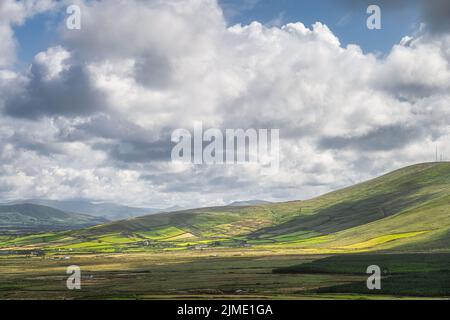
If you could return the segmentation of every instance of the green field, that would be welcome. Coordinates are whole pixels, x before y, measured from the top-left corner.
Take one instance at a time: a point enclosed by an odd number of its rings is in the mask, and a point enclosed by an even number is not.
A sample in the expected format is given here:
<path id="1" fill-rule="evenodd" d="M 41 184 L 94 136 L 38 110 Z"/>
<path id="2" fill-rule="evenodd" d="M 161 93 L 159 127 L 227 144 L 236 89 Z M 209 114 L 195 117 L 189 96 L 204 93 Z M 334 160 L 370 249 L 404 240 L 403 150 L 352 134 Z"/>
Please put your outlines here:
<path id="1" fill-rule="evenodd" d="M 427 163 L 404 168 L 370 181 L 309 200 L 244 207 L 226 207 L 206 208 L 154 215 L 110 223 L 79 230 L 21 236 L 0 236 L 0 298 L 150 298 L 205 297 L 212 298 L 243 297 L 308 299 L 315 298 L 410 298 L 416 297 L 445 298 L 450 296 L 450 163 Z M 65 290 L 65 268 L 70 264 L 80 265 L 85 276 L 83 290 L 76 292 Z M 365 269 L 372 263 L 384 268 L 382 291 L 367 291 Z"/>

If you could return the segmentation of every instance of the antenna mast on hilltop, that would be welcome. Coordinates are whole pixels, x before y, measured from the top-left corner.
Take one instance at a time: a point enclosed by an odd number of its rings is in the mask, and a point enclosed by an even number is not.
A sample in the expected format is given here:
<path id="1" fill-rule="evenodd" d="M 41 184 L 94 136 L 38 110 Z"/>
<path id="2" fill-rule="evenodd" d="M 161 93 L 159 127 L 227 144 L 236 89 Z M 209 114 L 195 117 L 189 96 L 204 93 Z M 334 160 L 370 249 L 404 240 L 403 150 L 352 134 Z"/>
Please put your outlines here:
<path id="1" fill-rule="evenodd" d="M 435 157 L 435 161 L 438 162 L 438 147 L 436 144 L 436 152 Z"/>

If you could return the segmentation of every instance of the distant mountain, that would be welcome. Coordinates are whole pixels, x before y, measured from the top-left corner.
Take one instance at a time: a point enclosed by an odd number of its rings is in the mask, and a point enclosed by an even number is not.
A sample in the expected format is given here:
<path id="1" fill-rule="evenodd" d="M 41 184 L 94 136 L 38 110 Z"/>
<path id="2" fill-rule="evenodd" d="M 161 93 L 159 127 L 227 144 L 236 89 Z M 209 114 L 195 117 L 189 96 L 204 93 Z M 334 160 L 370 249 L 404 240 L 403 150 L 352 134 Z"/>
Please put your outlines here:
<path id="1" fill-rule="evenodd" d="M 88 216 L 84 214 L 72 213 L 66 212 L 45 206 L 33 204 L 16 204 L 14 205 L 0 205 L 0 231 L 4 233 L 15 232 L 19 233 L 48 231 L 59 230 L 75 229 L 93 226 L 107 222 L 108 220 L 104 218 Z"/>
<path id="2" fill-rule="evenodd" d="M 99 217 L 103 217 L 109 220 L 119 220 L 157 213 L 162 211 L 161 209 L 149 208 L 139 208 L 120 205 L 112 203 L 97 203 L 86 200 L 67 200 L 61 201 L 37 199 L 17 201 L 9 204 L 20 204 L 27 203 L 51 207 L 62 211 L 79 213 Z"/>
<path id="3" fill-rule="evenodd" d="M 238 207 L 245 206 L 251 206 L 264 205 L 271 204 L 271 202 L 262 200 L 249 200 L 247 201 L 236 201 L 229 204 L 228 206 Z"/>
<path id="4" fill-rule="evenodd" d="M 162 212 L 174 212 L 186 210 L 190 209 L 190 208 L 179 206 L 176 205 L 176 206 L 169 207 L 163 210 L 160 211 Z"/>

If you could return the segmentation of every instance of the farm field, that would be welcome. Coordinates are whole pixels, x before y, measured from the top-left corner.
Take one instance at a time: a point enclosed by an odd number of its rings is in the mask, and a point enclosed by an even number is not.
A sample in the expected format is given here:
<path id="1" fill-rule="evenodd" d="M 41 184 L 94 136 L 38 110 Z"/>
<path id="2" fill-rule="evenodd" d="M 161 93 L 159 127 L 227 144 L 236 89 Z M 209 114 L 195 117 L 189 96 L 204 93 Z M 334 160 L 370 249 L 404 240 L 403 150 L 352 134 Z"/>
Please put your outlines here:
<path id="1" fill-rule="evenodd" d="M 316 255 L 270 255 L 256 252 L 254 256 L 240 256 L 235 252 L 227 252 L 220 256 L 212 256 L 206 253 L 197 255 L 176 253 L 152 254 L 104 254 L 96 255 L 74 256 L 68 261 L 61 259 L 55 260 L 36 257 L 1 257 L 0 299 L 206 299 L 350 299 L 391 299 L 444 298 L 450 296 L 450 287 L 449 254 L 389 255 L 385 254 L 369 255 L 328 256 Z M 382 290 L 375 292 L 369 292 L 366 287 L 366 267 L 377 262 L 383 270 Z M 82 290 L 69 291 L 66 287 L 66 267 L 73 264 L 82 266 Z"/>

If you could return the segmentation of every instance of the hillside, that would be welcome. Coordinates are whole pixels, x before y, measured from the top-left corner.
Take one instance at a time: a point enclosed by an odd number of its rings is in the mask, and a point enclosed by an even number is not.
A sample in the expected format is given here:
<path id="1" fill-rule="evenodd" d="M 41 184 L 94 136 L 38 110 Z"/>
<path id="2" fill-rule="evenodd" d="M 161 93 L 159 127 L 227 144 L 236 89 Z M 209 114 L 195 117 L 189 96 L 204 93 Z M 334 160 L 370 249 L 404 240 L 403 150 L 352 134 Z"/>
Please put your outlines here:
<path id="1" fill-rule="evenodd" d="M 236 201 L 229 204 L 228 206 L 240 207 L 245 206 L 251 206 L 262 205 L 271 204 L 271 202 L 262 200 L 249 200 L 247 201 Z"/>
<path id="2" fill-rule="evenodd" d="M 70 213 L 44 206 L 32 204 L 19 204 L 15 205 L 0 205 L 0 232 L 5 233 L 24 233 L 61 230 L 81 228 L 91 226 L 98 224 L 104 223 L 108 220 L 102 218 L 98 218 L 82 214 Z"/>
<path id="3" fill-rule="evenodd" d="M 140 208 L 132 207 L 110 203 L 97 203 L 85 200 L 66 200 L 62 201 L 39 199 L 31 199 L 29 200 L 15 201 L 8 204 L 32 204 L 50 207 L 63 211 L 91 215 L 89 216 L 102 217 L 111 220 L 120 220 L 157 213 L 162 211 L 161 209 L 149 208 Z"/>
<path id="4" fill-rule="evenodd" d="M 298 252 L 313 253 L 354 252 L 380 250 L 450 250 L 450 163 L 425 163 L 401 169 L 372 180 L 306 201 L 299 201 L 244 207 L 224 207 L 206 208 L 146 216 L 112 223 L 72 232 L 71 237 L 57 243 L 60 247 L 92 251 L 101 250 L 141 250 L 143 242 L 150 243 L 150 248 L 186 248 L 194 246 L 209 247 L 250 247 L 263 250 L 290 250 Z"/>

